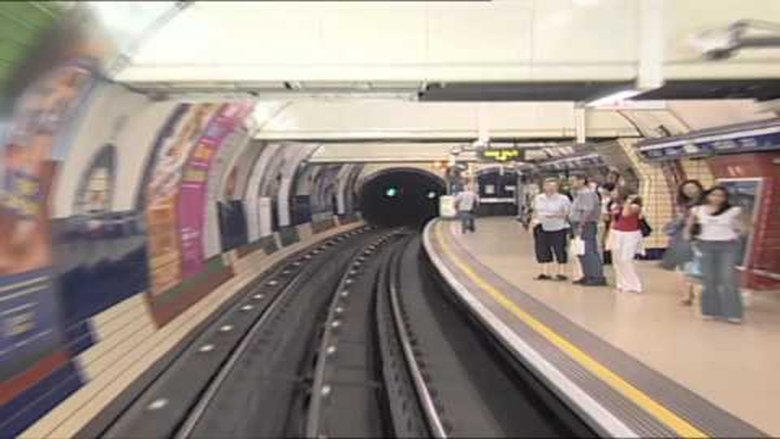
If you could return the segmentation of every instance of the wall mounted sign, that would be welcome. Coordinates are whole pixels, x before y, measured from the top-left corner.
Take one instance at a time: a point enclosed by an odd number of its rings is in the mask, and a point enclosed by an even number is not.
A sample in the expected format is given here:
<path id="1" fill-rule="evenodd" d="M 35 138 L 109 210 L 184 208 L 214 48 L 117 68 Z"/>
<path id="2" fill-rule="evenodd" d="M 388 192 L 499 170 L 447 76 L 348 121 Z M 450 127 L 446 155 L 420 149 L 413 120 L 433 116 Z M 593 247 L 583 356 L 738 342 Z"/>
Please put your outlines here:
<path id="1" fill-rule="evenodd" d="M 538 167 L 543 170 L 562 170 L 581 169 L 604 166 L 605 164 L 601 155 L 593 153 L 581 156 L 572 157 L 543 162 L 538 164 Z"/>
<path id="2" fill-rule="evenodd" d="M 651 139 L 640 141 L 637 145 L 637 149 L 640 155 L 647 160 L 656 161 L 678 159 L 684 157 L 697 157 L 722 154 L 768 151 L 780 149 L 780 121 L 775 120 L 771 122 L 764 122 L 760 125 L 754 123 L 743 129 L 733 128 L 724 128 L 720 131 L 709 131 L 661 139 Z"/>

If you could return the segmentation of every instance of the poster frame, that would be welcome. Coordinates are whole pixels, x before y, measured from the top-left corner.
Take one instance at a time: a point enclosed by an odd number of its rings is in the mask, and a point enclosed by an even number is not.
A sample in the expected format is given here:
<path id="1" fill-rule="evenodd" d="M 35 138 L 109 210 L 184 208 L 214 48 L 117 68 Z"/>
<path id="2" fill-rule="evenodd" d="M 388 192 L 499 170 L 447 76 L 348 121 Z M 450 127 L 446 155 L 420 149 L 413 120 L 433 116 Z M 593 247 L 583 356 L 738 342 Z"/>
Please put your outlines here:
<path id="1" fill-rule="evenodd" d="M 755 224 L 760 210 L 760 199 L 763 192 L 764 178 L 760 177 L 745 177 L 743 178 L 720 178 L 716 179 L 717 183 L 725 187 L 729 190 L 729 196 L 733 196 L 734 194 L 729 183 L 756 182 L 756 202 L 753 203 L 752 210 L 749 214 L 748 218 L 750 225 Z M 748 271 L 752 261 L 752 254 L 754 237 L 754 233 L 750 232 L 748 235 L 745 245 L 745 250 L 742 261 L 737 265 L 738 270 Z"/>

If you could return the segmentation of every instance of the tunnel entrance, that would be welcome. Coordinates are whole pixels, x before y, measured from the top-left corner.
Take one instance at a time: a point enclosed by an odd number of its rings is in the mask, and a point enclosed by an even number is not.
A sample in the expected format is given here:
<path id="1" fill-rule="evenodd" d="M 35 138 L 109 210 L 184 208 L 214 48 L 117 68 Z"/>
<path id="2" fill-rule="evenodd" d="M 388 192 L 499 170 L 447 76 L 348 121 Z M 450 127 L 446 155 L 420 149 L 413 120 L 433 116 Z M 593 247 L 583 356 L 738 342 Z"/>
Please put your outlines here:
<path id="1" fill-rule="evenodd" d="M 359 196 L 359 205 L 364 218 L 369 223 L 384 226 L 421 226 L 428 220 L 438 215 L 439 196 L 446 193 L 444 182 L 433 175 L 421 170 L 402 168 L 404 169 L 388 169 L 373 176 L 363 184 Z"/>

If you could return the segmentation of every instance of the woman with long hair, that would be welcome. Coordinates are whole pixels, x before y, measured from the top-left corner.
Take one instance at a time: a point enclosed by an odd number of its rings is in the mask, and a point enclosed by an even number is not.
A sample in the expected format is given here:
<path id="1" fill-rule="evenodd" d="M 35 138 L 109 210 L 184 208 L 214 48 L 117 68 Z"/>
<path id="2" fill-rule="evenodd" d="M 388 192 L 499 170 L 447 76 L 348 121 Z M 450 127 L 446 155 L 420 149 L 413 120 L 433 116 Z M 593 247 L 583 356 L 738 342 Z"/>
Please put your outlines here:
<path id="1" fill-rule="evenodd" d="M 693 213 L 694 208 L 701 204 L 704 194 L 704 188 L 698 180 L 690 179 L 683 182 L 679 185 L 676 200 L 677 218 L 675 224 L 680 225 L 671 229 L 669 247 L 682 246 L 686 246 L 691 247 L 690 241 L 686 242 L 683 236 L 683 232 L 688 219 Z M 682 292 L 681 303 L 689 307 L 693 303 L 695 284 L 694 279 L 699 278 L 698 268 L 700 265 L 700 259 L 697 255 L 699 251 L 694 248 L 685 249 L 690 256 L 676 264 L 677 271 L 681 274 L 681 280 Z"/>
<path id="2" fill-rule="evenodd" d="M 636 270 L 635 259 L 636 254 L 640 253 L 642 248 L 642 236 L 640 223 L 642 212 L 642 200 L 638 195 L 631 193 L 626 187 L 617 187 L 613 192 L 613 204 L 611 210 L 612 219 L 609 233 L 608 242 L 612 255 L 612 263 L 615 272 L 617 291 L 624 292 L 642 293 L 641 281 Z"/>
<path id="3" fill-rule="evenodd" d="M 695 238 L 701 254 L 701 267 L 704 285 L 701 301 L 701 314 L 704 319 L 724 318 L 731 323 L 742 323 L 743 309 L 739 288 L 739 277 L 736 269 L 739 252 L 739 238 L 746 230 L 741 207 L 730 205 L 728 190 L 722 186 L 714 186 L 705 193 L 704 202 L 695 208 L 687 223 L 685 238 L 690 239 Z"/>

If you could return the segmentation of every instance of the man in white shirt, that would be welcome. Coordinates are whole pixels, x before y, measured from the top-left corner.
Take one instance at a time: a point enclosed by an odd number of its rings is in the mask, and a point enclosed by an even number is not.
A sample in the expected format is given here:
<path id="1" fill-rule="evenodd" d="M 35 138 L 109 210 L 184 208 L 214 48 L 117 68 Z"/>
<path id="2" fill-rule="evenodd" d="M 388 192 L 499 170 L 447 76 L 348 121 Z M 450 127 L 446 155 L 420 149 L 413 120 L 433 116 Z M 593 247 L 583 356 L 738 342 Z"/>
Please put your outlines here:
<path id="1" fill-rule="evenodd" d="M 533 230 L 535 241 L 535 248 L 536 258 L 541 268 L 541 273 L 535 279 L 540 280 L 549 280 L 554 278 L 559 281 L 566 280 L 565 269 L 568 260 L 566 250 L 568 227 L 567 218 L 571 205 L 569 198 L 558 192 L 559 186 L 556 179 L 546 179 L 543 186 L 543 192 L 535 197 L 533 203 Z M 557 263 L 553 265 L 553 256 Z"/>
<path id="2" fill-rule="evenodd" d="M 454 201 L 456 209 L 461 220 L 463 234 L 467 233 L 468 231 L 475 232 L 475 220 L 476 210 L 479 203 L 479 196 L 474 192 L 471 184 L 468 184 L 462 191 L 457 194 Z"/>

